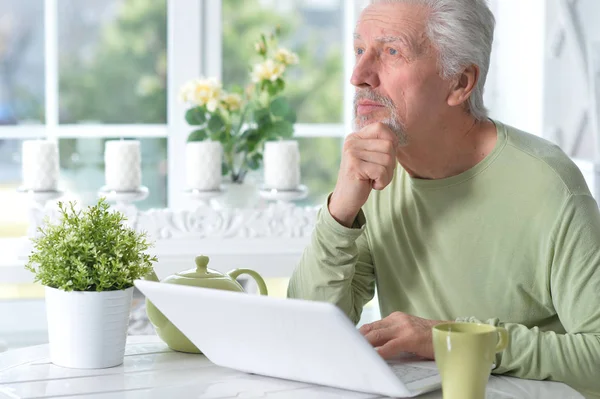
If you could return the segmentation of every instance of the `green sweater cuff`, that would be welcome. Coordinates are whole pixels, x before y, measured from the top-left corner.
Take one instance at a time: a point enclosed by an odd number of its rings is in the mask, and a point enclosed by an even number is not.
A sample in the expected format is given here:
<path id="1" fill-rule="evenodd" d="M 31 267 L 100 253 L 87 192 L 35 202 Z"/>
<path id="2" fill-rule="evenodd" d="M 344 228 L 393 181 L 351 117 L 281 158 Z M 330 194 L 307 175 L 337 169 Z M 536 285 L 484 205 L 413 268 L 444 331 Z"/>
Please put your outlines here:
<path id="1" fill-rule="evenodd" d="M 320 227 L 324 227 L 329 231 L 335 234 L 350 238 L 357 239 L 362 234 L 366 227 L 366 218 L 362 209 L 359 212 L 353 223 L 351 228 L 346 227 L 337 222 L 330 213 L 328 206 L 331 195 L 330 193 L 323 207 L 321 208 L 317 222 Z"/>

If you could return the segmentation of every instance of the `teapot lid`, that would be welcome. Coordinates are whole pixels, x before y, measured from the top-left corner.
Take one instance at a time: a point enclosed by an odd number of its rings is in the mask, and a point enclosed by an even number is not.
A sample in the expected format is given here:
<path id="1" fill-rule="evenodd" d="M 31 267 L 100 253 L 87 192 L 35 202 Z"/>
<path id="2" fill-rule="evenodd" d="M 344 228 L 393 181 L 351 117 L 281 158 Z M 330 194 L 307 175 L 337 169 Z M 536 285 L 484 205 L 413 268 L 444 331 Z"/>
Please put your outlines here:
<path id="1" fill-rule="evenodd" d="M 206 256 L 198 256 L 195 258 L 196 268 L 194 269 L 190 269 L 176 274 L 182 277 L 195 279 L 214 278 L 220 278 L 224 276 L 224 275 L 216 271 L 207 268 L 210 259 Z"/>

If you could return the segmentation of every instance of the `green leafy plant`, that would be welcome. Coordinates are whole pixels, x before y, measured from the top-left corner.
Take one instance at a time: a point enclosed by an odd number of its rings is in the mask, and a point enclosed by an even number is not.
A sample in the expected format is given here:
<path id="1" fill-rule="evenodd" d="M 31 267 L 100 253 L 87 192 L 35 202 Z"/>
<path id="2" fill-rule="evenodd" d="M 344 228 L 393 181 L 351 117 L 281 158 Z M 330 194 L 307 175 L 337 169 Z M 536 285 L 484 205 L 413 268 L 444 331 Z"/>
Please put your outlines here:
<path id="1" fill-rule="evenodd" d="M 152 246 L 147 240 L 145 233 L 139 233 L 122 223 L 127 219 L 122 213 L 109 211 L 109 205 L 102 197 L 95 206 L 91 206 L 82 211 L 75 208 L 76 203 L 70 201 L 68 205 L 59 202 L 61 220 L 53 225 L 47 218 L 43 226 L 38 229 L 40 235 L 32 239 L 34 248 L 25 267 L 35 274 L 35 280 L 46 286 L 66 291 L 103 291 L 122 290 L 133 286 L 133 281 L 152 272 L 152 263 L 158 259 L 143 252 Z"/>
<path id="2" fill-rule="evenodd" d="M 222 89 L 222 83 L 215 78 L 191 80 L 182 87 L 180 94 L 181 100 L 190 106 L 185 115 L 188 124 L 197 128 L 188 137 L 188 141 L 202 141 L 208 139 L 221 142 L 224 156 L 222 169 L 223 175 L 230 175 L 232 183 L 242 183 L 248 171 L 259 169 L 262 163 L 264 141 L 292 137 L 296 120 L 296 113 L 285 97 L 281 95 L 285 88 L 284 74 L 288 66 L 298 63 L 298 55 L 277 45 L 280 31 L 278 27 L 269 37 L 261 33 L 260 40 L 253 46 L 261 62 L 254 65 L 250 73 L 253 82 L 244 89 L 234 87 L 230 93 Z"/>

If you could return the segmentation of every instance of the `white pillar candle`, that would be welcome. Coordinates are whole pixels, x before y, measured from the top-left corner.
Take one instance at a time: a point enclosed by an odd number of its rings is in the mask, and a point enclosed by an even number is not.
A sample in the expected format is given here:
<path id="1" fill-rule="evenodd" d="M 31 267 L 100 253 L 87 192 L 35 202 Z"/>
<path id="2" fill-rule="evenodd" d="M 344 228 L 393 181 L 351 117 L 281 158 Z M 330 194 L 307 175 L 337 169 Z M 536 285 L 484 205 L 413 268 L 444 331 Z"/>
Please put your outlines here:
<path id="1" fill-rule="evenodd" d="M 222 180 L 222 146 L 220 142 L 214 141 L 202 141 L 200 142 L 190 142 L 186 144 L 186 183 L 188 189 L 195 189 L 203 191 L 214 191 L 219 190 Z"/>
<path id="2" fill-rule="evenodd" d="M 294 190 L 298 188 L 300 184 L 300 158 L 299 149 L 297 141 L 272 141 L 265 143 L 264 156 L 264 178 L 266 188 L 282 190 Z"/>
<path id="3" fill-rule="evenodd" d="M 22 147 L 22 168 L 23 188 L 35 191 L 56 191 L 58 183 L 59 169 L 58 146 L 56 142 L 45 140 L 28 140 L 23 142 Z"/>
<path id="4" fill-rule="evenodd" d="M 112 140 L 105 143 L 105 179 L 106 189 L 123 192 L 140 190 L 141 185 L 141 161 L 140 142 L 136 140 Z"/>

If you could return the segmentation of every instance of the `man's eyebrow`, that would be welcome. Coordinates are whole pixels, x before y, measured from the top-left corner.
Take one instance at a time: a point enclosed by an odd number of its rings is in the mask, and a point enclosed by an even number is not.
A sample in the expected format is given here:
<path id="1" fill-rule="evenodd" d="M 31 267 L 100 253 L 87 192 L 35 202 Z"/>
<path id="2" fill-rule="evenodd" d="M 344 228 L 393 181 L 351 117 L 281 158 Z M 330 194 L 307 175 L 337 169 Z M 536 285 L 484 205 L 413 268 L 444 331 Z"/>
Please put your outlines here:
<path id="1" fill-rule="evenodd" d="M 406 37 L 404 36 L 383 36 L 375 38 L 375 42 L 376 41 L 380 43 L 387 43 L 400 42 L 406 46 L 407 47 L 412 48 L 414 42 Z"/>
<path id="2" fill-rule="evenodd" d="M 397 41 L 405 41 L 405 38 L 402 36 L 380 36 L 375 38 L 376 41 L 385 43 Z"/>
<path id="3" fill-rule="evenodd" d="M 421 53 L 422 45 L 418 43 L 414 40 L 407 36 L 381 36 L 374 39 L 377 42 L 385 44 L 386 43 L 390 43 L 399 42 L 405 47 L 412 53 L 417 55 Z M 361 34 L 354 33 L 354 40 L 362 40 Z"/>
<path id="4" fill-rule="evenodd" d="M 415 40 L 410 37 L 406 36 L 383 36 L 375 38 L 375 41 L 383 44 L 388 43 L 392 43 L 399 42 L 409 51 L 413 54 L 417 55 L 421 53 L 422 45 Z"/>

